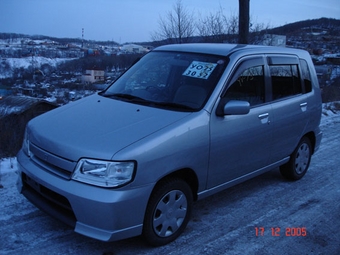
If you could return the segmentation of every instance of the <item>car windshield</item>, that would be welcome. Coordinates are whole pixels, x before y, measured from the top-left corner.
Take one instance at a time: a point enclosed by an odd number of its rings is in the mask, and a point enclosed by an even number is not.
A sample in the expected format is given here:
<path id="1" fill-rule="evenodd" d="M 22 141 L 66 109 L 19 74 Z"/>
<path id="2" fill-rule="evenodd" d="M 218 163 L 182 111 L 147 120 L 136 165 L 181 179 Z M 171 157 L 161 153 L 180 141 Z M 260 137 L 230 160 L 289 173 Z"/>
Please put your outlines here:
<path id="1" fill-rule="evenodd" d="M 227 62 L 226 58 L 219 56 L 215 56 L 200 54 L 155 51 L 147 54 L 128 70 L 106 90 L 100 94 L 100 95 L 118 100 L 122 100 L 134 103 L 175 110 L 192 111 L 196 111 L 202 108 L 212 92 L 225 68 Z"/>

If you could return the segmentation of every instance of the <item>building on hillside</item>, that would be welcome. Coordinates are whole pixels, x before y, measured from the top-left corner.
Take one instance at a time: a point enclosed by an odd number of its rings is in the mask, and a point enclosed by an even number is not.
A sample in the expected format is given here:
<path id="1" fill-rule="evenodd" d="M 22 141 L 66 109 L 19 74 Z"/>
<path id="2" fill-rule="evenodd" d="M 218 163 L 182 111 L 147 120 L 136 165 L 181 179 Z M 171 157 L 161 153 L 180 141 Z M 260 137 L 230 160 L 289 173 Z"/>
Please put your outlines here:
<path id="1" fill-rule="evenodd" d="M 268 46 L 274 46 L 285 47 L 286 45 L 286 36 L 281 35 L 269 34 L 265 34 L 262 39 L 262 44 Z"/>
<path id="2" fill-rule="evenodd" d="M 331 55 L 326 55 L 325 58 L 326 58 L 326 62 L 333 65 L 340 65 L 340 54 L 329 54 Z"/>
<path id="3" fill-rule="evenodd" d="M 0 85 L 0 100 L 6 96 L 13 94 L 12 93 L 12 89 L 5 86 Z"/>
<path id="4" fill-rule="evenodd" d="M 85 74 L 82 75 L 82 82 L 85 83 L 91 83 L 100 82 L 105 80 L 105 74 L 104 70 L 96 68 L 92 68 L 94 69 L 90 69 L 86 70 Z"/>
<path id="5" fill-rule="evenodd" d="M 148 48 L 146 48 L 143 46 L 138 45 L 134 44 L 126 44 L 121 47 L 121 51 L 125 52 L 126 53 L 146 53 L 150 51 Z"/>
<path id="6" fill-rule="evenodd" d="M 319 83 L 319 84 L 321 88 L 327 86 L 327 85 L 330 80 L 330 78 L 332 74 L 333 69 L 332 66 L 326 65 L 315 65 L 315 68 L 317 75 Z"/>

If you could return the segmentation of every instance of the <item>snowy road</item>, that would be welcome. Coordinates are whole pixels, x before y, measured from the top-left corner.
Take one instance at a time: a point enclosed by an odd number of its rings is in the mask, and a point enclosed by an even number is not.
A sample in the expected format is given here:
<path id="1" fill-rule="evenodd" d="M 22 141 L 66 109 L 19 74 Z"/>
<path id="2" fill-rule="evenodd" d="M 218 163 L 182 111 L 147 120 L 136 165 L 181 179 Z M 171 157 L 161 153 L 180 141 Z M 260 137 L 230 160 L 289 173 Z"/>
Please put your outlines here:
<path id="1" fill-rule="evenodd" d="M 311 166 L 305 177 L 298 182 L 289 182 L 284 180 L 277 169 L 194 204 L 192 219 L 183 235 L 174 242 L 164 247 L 153 248 L 146 245 L 139 237 L 112 243 L 105 243 L 87 238 L 75 233 L 68 227 L 35 208 L 23 196 L 19 195 L 15 187 L 16 177 L 14 164 L 13 169 L 8 169 L 9 160 L 3 161 L 0 165 L 1 177 L 0 182 L 4 187 L 0 189 L 0 254 L 143 254 L 322 254 L 340 254 L 340 176 L 339 172 L 340 154 L 340 115 L 336 115 L 323 122 L 322 129 L 324 134 L 320 150 L 313 156 Z"/>

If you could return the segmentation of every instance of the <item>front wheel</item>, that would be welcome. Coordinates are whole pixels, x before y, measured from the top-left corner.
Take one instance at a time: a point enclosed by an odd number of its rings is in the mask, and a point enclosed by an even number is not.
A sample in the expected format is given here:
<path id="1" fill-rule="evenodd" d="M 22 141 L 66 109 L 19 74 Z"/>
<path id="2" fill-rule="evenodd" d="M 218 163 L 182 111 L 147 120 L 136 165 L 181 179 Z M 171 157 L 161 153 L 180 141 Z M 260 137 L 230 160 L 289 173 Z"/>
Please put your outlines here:
<path id="1" fill-rule="evenodd" d="M 285 177 L 292 180 L 298 180 L 302 178 L 304 176 L 308 169 L 311 159 L 312 152 L 312 148 L 310 140 L 306 137 L 303 137 L 300 141 L 298 145 L 292 154 L 291 154 L 289 162 L 284 165 L 281 166 L 280 169 L 281 174 Z"/>
<path id="2" fill-rule="evenodd" d="M 174 178 L 163 182 L 158 185 L 152 194 L 147 207 L 143 227 L 143 235 L 147 242 L 155 246 L 164 245 L 173 241 L 183 232 L 189 220 L 192 208 L 193 197 L 191 189 L 187 183 L 181 179 Z"/>

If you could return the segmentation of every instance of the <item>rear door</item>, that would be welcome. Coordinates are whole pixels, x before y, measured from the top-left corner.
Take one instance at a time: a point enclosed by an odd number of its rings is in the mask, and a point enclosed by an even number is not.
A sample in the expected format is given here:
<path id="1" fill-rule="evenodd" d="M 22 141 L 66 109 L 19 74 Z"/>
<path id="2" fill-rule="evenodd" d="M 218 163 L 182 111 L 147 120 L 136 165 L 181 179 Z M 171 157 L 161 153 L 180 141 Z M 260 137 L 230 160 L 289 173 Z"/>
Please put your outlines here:
<path id="1" fill-rule="evenodd" d="M 211 144 L 208 183 L 208 188 L 210 188 L 234 179 L 266 166 L 270 158 L 272 130 L 270 123 L 271 123 L 271 106 L 267 103 L 266 94 L 264 69 L 265 71 L 264 58 L 261 56 L 254 56 L 242 59 L 237 66 L 231 79 L 227 85 L 227 89 L 220 100 L 226 101 L 235 100 L 248 101 L 251 107 L 250 112 L 244 115 L 235 115 L 217 116 L 213 113 L 211 117 L 210 130 Z"/>
<path id="2" fill-rule="evenodd" d="M 273 114 L 272 116 L 273 138 L 272 157 L 272 161 L 275 162 L 288 156 L 292 153 L 305 131 L 308 121 L 308 106 L 306 94 L 303 93 L 299 64 L 299 59 L 295 56 L 279 56 L 267 56 L 269 72 L 271 77 L 271 92 L 270 94 Z"/>

